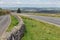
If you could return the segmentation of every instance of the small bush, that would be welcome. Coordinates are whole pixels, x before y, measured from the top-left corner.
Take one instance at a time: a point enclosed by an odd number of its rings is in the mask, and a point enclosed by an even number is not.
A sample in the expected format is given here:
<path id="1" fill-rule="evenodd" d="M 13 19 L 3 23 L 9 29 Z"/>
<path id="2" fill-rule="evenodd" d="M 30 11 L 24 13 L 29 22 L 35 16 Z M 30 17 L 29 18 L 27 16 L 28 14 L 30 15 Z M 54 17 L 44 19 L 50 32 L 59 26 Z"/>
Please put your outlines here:
<path id="1" fill-rule="evenodd" d="M 10 11 L 6 10 L 0 10 L 0 15 L 10 14 Z"/>

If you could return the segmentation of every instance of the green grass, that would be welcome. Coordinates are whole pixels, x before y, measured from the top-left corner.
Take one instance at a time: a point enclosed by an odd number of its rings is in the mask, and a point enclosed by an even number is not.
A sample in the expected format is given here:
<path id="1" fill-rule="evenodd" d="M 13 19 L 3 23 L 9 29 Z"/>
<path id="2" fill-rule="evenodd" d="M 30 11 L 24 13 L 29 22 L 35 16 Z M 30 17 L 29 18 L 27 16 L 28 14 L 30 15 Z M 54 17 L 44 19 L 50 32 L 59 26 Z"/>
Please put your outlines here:
<path id="1" fill-rule="evenodd" d="M 7 32 L 11 31 L 14 27 L 15 26 L 19 23 L 16 17 L 15 17 L 11 15 L 11 23 L 7 30 Z"/>
<path id="2" fill-rule="evenodd" d="M 25 34 L 23 38 L 21 39 L 24 40 L 60 40 L 60 28 L 54 25 L 53 25 L 39 21 L 32 19 L 27 17 L 21 16 L 25 24 L 26 28 Z"/>
<path id="3" fill-rule="evenodd" d="M 60 17 L 60 14 L 35 14 L 39 16 L 43 16 L 54 17 Z"/>
<path id="4" fill-rule="evenodd" d="M 52 13 L 29 13 L 32 15 L 43 16 L 54 17 L 60 17 L 60 13 L 54 13 L 56 14 Z"/>

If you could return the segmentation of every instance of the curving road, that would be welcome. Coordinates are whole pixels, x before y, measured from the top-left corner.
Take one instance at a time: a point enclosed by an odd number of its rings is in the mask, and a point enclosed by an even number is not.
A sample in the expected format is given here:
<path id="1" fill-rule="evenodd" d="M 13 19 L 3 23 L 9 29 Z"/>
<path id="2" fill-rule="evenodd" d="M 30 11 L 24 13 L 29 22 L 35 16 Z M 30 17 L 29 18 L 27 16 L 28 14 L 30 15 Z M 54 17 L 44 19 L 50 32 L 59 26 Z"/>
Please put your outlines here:
<path id="1" fill-rule="evenodd" d="M 51 17 L 41 16 L 29 15 L 25 14 L 21 14 L 19 15 L 27 16 L 31 18 L 33 18 L 39 20 L 44 20 L 42 21 L 47 22 L 53 24 L 57 26 L 60 26 L 60 18 Z"/>
<path id="2" fill-rule="evenodd" d="M 1 37 L 3 33 L 9 25 L 10 23 L 10 15 L 6 15 L 4 16 L 0 16 L 0 37 Z"/>

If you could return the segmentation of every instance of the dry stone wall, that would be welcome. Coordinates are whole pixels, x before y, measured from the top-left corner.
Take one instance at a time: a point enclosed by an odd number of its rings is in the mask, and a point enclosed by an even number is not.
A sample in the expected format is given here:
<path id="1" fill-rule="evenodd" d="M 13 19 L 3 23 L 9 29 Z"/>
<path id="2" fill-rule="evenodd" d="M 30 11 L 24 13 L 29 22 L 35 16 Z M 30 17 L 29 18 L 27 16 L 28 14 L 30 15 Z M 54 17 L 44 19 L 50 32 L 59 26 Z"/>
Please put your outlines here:
<path id="1" fill-rule="evenodd" d="M 19 21 L 19 24 L 12 29 L 12 31 L 8 32 L 4 32 L 1 38 L 1 40 L 21 40 L 21 39 L 24 35 L 25 30 L 25 26 L 21 18 L 21 17 L 14 15 Z"/>

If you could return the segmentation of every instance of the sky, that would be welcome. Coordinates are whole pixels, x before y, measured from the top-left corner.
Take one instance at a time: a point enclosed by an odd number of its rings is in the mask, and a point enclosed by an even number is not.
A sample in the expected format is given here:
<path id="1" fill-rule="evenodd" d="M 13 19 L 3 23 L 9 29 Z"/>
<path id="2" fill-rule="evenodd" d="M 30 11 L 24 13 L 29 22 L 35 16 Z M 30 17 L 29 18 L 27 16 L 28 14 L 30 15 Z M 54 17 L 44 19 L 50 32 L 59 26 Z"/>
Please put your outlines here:
<path id="1" fill-rule="evenodd" d="M 0 0 L 0 7 L 60 7 L 60 0 Z"/>

